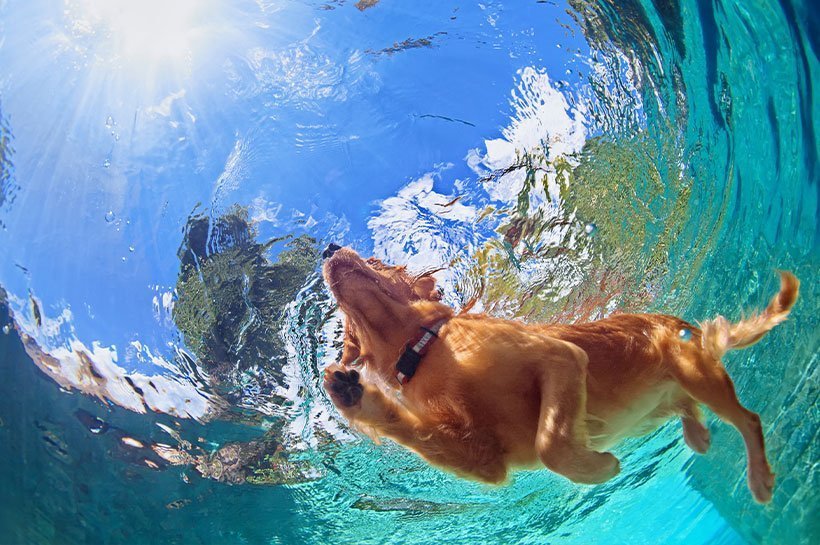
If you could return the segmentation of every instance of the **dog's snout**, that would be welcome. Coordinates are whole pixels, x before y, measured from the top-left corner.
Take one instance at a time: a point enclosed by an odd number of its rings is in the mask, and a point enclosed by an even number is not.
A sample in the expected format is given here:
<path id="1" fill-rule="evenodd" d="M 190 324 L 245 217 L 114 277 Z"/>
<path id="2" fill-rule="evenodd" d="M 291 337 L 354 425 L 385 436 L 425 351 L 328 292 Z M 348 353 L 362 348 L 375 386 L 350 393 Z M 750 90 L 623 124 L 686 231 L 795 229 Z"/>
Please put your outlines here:
<path id="1" fill-rule="evenodd" d="M 330 243 L 327 247 L 322 254 L 323 259 L 327 259 L 331 257 L 334 253 L 340 249 L 342 247 L 334 243 Z"/>

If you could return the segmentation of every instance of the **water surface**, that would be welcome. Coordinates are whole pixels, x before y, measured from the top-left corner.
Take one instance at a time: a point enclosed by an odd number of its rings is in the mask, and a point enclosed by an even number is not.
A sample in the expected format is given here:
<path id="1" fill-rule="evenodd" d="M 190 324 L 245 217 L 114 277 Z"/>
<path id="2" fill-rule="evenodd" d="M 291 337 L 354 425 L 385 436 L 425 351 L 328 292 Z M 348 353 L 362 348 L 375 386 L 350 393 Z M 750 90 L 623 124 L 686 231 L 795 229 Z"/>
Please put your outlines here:
<path id="1" fill-rule="evenodd" d="M 812 543 L 819 538 L 817 488 L 818 220 L 817 9 L 805 2 L 613 1 L 526 2 L 294 1 L 191 1 L 11 0 L 0 4 L 0 277 L 5 311 L 0 346 L 0 461 L 0 541 L 14 543 L 438 543 Z M 319 276 L 319 251 L 331 240 L 418 272 L 436 269 L 447 302 L 458 308 L 477 297 L 478 308 L 494 315 L 531 321 L 594 319 L 617 311 L 658 311 L 697 321 L 720 313 L 734 319 L 765 302 L 777 287 L 775 268 L 791 269 L 804 283 L 792 317 L 758 345 L 725 358 L 743 403 L 761 414 L 778 486 L 771 506 L 756 506 L 747 490 L 740 435 L 710 416 L 713 448 L 697 457 L 683 443 L 678 422 L 618 447 L 623 473 L 602 487 L 577 486 L 545 471 L 519 472 L 507 487 L 486 487 L 441 473 L 394 444 L 377 445 L 351 432 L 321 389 L 321 371 L 341 354 L 341 317 Z"/>

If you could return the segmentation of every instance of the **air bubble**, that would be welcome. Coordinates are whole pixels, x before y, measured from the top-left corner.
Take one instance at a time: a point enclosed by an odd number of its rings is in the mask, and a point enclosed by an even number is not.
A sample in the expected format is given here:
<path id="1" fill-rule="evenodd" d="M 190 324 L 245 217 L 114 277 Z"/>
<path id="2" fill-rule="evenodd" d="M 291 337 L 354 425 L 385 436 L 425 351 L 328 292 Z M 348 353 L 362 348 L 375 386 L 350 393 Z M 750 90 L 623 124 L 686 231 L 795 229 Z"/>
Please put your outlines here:
<path id="1" fill-rule="evenodd" d="M 107 169 L 108 168 L 111 166 L 111 160 L 108 158 L 106 158 L 103 163 L 103 167 Z"/>
<path id="2" fill-rule="evenodd" d="M 116 218 L 115 214 L 111 211 L 109 210 L 105 215 L 105 221 L 108 223 L 113 223 Z"/>
<path id="3" fill-rule="evenodd" d="M 679 331 L 679 336 L 680 340 L 686 342 L 690 341 L 692 337 L 692 333 L 690 329 L 684 328 Z"/>
<path id="4" fill-rule="evenodd" d="M 106 119 L 105 126 L 110 129 L 111 128 L 114 126 L 114 122 L 113 117 L 109 115 Z"/>
<path id="5" fill-rule="evenodd" d="M 587 223 L 584 228 L 584 232 L 589 236 L 594 236 L 597 231 L 597 227 L 596 224 L 592 223 Z"/>
<path id="6" fill-rule="evenodd" d="M 9 324 L 5 324 L 2 329 L 3 333 L 7 335 L 9 334 L 11 329 L 10 328 Z"/>
<path id="7" fill-rule="evenodd" d="M 132 253 L 135 251 L 135 247 L 132 245 L 130 246 L 129 247 L 129 252 L 133 252 Z"/>

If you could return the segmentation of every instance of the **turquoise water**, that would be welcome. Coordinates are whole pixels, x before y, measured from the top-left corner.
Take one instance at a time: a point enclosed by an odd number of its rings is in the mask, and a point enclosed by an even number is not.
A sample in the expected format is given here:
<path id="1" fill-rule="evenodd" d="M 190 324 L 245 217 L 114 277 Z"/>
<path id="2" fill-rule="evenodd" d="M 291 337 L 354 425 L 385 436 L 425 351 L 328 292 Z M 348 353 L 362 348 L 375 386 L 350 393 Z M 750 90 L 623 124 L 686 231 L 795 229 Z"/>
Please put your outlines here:
<path id="1" fill-rule="evenodd" d="M 572 1 L 568 2 L 242 1 L 7 0 L 0 3 L 0 281 L 3 304 L 0 352 L 0 543 L 637 543 L 813 543 L 820 539 L 818 508 L 818 211 L 818 9 L 809 2 Z M 755 347 L 728 355 L 725 362 L 743 403 L 761 415 L 777 486 L 770 506 L 756 506 L 747 489 L 740 435 L 709 415 L 714 446 L 704 457 L 687 450 L 677 422 L 617 447 L 623 473 L 604 486 L 577 486 L 545 471 L 520 472 L 507 487 L 484 487 L 435 470 L 395 444 L 378 445 L 349 431 L 321 389 L 321 370 L 339 357 L 342 320 L 319 276 L 319 250 L 332 240 L 419 271 L 435 269 L 447 302 L 458 308 L 473 297 L 493 315 L 534 321 L 594 318 L 620 310 L 652 310 L 698 321 L 720 313 L 732 318 L 764 304 L 777 288 L 776 268 L 792 270 L 802 281 L 801 297 L 790 318 Z"/>

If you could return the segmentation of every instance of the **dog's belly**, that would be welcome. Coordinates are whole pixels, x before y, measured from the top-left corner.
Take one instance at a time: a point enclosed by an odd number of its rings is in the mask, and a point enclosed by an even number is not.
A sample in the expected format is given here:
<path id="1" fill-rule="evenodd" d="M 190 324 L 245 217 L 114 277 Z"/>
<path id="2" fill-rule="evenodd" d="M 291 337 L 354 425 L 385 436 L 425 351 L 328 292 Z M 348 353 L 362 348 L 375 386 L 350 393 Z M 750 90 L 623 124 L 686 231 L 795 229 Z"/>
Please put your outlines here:
<path id="1" fill-rule="evenodd" d="M 674 416 L 680 414 L 683 403 L 688 397 L 682 390 L 677 383 L 670 382 L 648 392 L 635 399 L 626 407 L 614 407 L 608 411 L 601 411 L 596 414 L 588 414 L 586 419 L 590 442 L 590 448 L 597 451 L 603 451 L 607 450 L 625 438 L 641 436 L 654 430 Z"/>
<path id="2" fill-rule="evenodd" d="M 505 453 L 504 459 L 507 466 L 520 469 L 531 469 L 544 468 L 540 460 L 535 449 L 536 439 L 534 429 L 509 430 L 509 428 L 505 430 L 497 432 L 497 436 L 499 436 L 504 447 Z"/>

